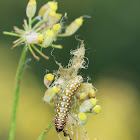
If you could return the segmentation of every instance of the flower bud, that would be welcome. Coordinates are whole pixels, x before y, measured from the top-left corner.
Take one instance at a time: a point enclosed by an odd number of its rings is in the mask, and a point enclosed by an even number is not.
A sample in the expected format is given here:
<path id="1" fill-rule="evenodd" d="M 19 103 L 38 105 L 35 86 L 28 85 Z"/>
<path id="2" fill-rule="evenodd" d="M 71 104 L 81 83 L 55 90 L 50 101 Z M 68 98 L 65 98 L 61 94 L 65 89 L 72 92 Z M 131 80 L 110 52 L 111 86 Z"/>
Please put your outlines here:
<path id="1" fill-rule="evenodd" d="M 92 110 L 92 113 L 95 114 L 99 114 L 101 111 L 101 106 L 99 105 L 95 105 Z"/>
<path id="2" fill-rule="evenodd" d="M 53 27 L 53 31 L 56 36 L 60 31 L 61 29 L 61 25 L 59 24 L 55 24 Z"/>
<path id="3" fill-rule="evenodd" d="M 44 13 L 43 18 L 43 19 L 46 23 L 47 22 L 49 21 L 50 11 L 51 9 L 49 9 Z"/>
<path id="4" fill-rule="evenodd" d="M 47 89 L 44 96 L 43 100 L 47 102 L 49 102 L 53 99 L 55 95 L 60 89 L 54 86 L 54 87 Z"/>
<path id="5" fill-rule="evenodd" d="M 52 10 L 50 10 L 49 14 L 50 16 L 55 17 L 56 15 L 56 11 Z"/>
<path id="6" fill-rule="evenodd" d="M 53 1 L 52 2 L 48 2 L 49 7 L 53 10 L 56 11 L 58 8 L 58 3 Z"/>
<path id="7" fill-rule="evenodd" d="M 79 90 L 81 91 L 79 92 L 85 92 L 88 96 L 89 91 L 93 88 L 92 83 L 82 83 Z"/>
<path id="8" fill-rule="evenodd" d="M 78 120 L 79 120 L 78 124 L 83 125 L 85 125 L 87 123 L 88 119 L 85 113 L 79 113 L 78 116 Z"/>
<path id="9" fill-rule="evenodd" d="M 84 92 L 80 94 L 80 100 L 84 100 L 86 98 L 86 94 Z"/>
<path id="10" fill-rule="evenodd" d="M 30 0 L 28 3 L 26 10 L 26 14 L 28 18 L 30 18 L 34 17 L 36 10 L 36 0 Z"/>
<path id="11" fill-rule="evenodd" d="M 79 111 L 82 112 L 89 112 L 92 107 L 93 109 L 93 106 L 95 106 L 97 101 L 96 98 L 92 98 L 92 99 L 85 100 L 80 106 Z"/>
<path id="12" fill-rule="evenodd" d="M 75 22 L 78 26 L 82 26 L 83 22 L 83 18 L 81 17 L 76 19 L 75 18 Z"/>
<path id="13" fill-rule="evenodd" d="M 53 85 L 52 90 L 54 93 L 59 93 L 57 92 L 61 89 L 55 86 L 54 87 Z"/>
<path id="14" fill-rule="evenodd" d="M 49 8 L 48 2 L 47 4 L 43 5 L 40 9 L 38 15 L 39 17 L 43 17 L 45 13 Z"/>
<path id="15" fill-rule="evenodd" d="M 54 24 L 52 25 L 54 25 L 56 21 L 55 16 L 56 16 L 56 12 L 54 10 L 50 9 L 48 9 L 45 13 L 43 17 L 43 20 L 46 22 L 53 22 Z"/>
<path id="16" fill-rule="evenodd" d="M 56 19 L 56 23 L 57 22 L 62 18 L 62 14 L 56 13 L 56 17 L 55 15 Z"/>
<path id="17" fill-rule="evenodd" d="M 81 17 L 76 19 L 74 19 L 76 20 L 72 22 L 66 29 L 65 33 L 63 34 L 58 35 L 60 36 L 71 36 L 72 35 L 82 26 L 83 22 L 83 18 Z"/>
<path id="18" fill-rule="evenodd" d="M 44 35 L 43 34 L 39 34 L 37 38 L 37 40 L 40 44 L 41 41 L 42 43 L 44 39 Z"/>
<path id="19" fill-rule="evenodd" d="M 47 73 L 44 77 L 44 83 L 46 87 L 50 87 L 49 86 L 52 82 L 54 79 L 54 75 L 50 73 L 48 75 Z"/>
<path id="20" fill-rule="evenodd" d="M 58 6 L 57 7 L 57 2 L 51 1 L 53 2 L 49 2 L 41 7 L 38 14 L 40 16 L 38 17 L 43 17 L 47 10 L 50 9 L 54 10 L 55 12 L 57 10 Z"/>
<path id="21" fill-rule="evenodd" d="M 61 29 L 61 25 L 59 24 L 55 24 L 53 27 L 54 32 L 55 31 L 59 31 Z"/>
<path id="22" fill-rule="evenodd" d="M 88 94 L 90 98 L 96 97 L 95 96 L 95 90 L 93 89 L 91 89 Z"/>
<path id="23" fill-rule="evenodd" d="M 54 34 L 52 30 L 48 30 L 46 33 L 45 38 L 42 44 L 42 47 L 46 48 L 47 47 L 51 45 L 54 39 Z"/>

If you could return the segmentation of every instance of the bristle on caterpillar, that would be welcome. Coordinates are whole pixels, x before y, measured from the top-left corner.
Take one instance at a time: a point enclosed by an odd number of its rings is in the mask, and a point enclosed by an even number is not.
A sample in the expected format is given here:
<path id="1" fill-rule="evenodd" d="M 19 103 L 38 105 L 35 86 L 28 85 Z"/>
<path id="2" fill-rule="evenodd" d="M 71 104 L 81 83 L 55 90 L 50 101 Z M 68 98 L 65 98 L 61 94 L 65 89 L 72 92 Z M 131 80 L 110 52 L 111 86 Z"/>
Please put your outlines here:
<path id="1" fill-rule="evenodd" d="M 56 110 L 55 119 L 55 127 L 57 132 L 61 132 L 65 126 L 66 125 L 66 121 L 68 116 L 70 105 L 71 100 L 75 92 L 80 86 L 82 82 L 83 79 L 82 76 L 81 77 L 80 75 L 72 79 L 68 82 L 66 83 L 66 87 L 62 89 L 62 91 L 58 99 Z"/>

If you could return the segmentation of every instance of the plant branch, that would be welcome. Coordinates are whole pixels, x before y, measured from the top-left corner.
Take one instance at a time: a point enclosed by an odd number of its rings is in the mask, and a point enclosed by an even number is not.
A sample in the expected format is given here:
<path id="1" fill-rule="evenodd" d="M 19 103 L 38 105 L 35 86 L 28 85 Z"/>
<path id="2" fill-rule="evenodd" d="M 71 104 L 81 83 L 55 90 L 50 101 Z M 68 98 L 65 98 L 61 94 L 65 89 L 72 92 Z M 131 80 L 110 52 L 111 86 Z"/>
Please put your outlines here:
<path id="1" fill-rule="evenodd" d="M 8 35 L 19 37 L 21 37 L 21 35 L 16 33 L 8 32 L 4 31 L 3 34 Z"/>
<path id="2" fill-rule="evenodd" d="M 15 82 L 14 97 L 14 102 L 12 116 L 10 131 L 9 136 L 9 140 L 14 140 L 15 132 L 15 127 L 17 115 L 17 110 L 18 104 L 19 94 L 20 82 L 24 66 L 26 56 L 28 51 L 28 48 L 25 44 L 25 47 L 23 49 L 20 60 L 19 61 L 18 67 L 17 69 Z"/>
<path id="3" fill-rule="evenodd" d="M 41 134 L 37 140 L 43 140 L 46 135 L 54 124 L 54 118 L 53 120 L 48 126 Z"/>

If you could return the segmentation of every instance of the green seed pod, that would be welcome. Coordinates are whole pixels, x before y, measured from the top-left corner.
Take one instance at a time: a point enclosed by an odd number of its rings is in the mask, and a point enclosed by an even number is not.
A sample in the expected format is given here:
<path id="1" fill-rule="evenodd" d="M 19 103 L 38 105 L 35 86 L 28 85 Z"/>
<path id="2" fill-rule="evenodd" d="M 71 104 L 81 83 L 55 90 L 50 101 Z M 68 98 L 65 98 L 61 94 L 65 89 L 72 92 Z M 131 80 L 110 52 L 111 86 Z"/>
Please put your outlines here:
<path id="1" fill-rule="evenodd" d="M 26 10 L 26 14 L 28 18 L 33 18 L 36 12 L 36 1 L 34 0 L 30 0 L 28 3 Z"/>
<path id="2" fill-rule="evenodd" d="M 56 24 L 59 20 L 60 22 L 61 17 L 62 19 L 62 14 L 58 13 L 57 12 L 55 16 L 56 20 Z"/>
<path id="3" fill-rule="evenodd" d="M 85 113 L 79 113 L 78 116 L 78 121 L 79 119 L 78 124 L 83 125 L 85 125 L 87 123 L 88 119 Z"/>
<path id="4" fill-rule="evenodd" d="M 54 25 L 52 30 L 53 30 L 55 37 L 61 30 L 61 25 L 60 24 L 56 24 Z"/>
<path id="5" fill-rule="evenodd" d="M 91 107 L 92 109 L 94 105 L 95 106 L 97 101 L 96 98 L 92 98 L 92 99 L 85 100 L 80 106 L 79 111 L 81 112 L 85 112 L 85 113 L 90 111 Z"/>
<path id="6" fill-rule="evenodd" d="M 46 102 L 50 102 L 54 97 L 57 92 L 58 94 L 58 92 L 60 89 L 58 87 L 54 86 L 53 87 L 46 90 L 43 100 Z"/>
<path id="7" fill-rule="evenodd" d="M 46 48 L 47 47 L 51 46 L 52 43 L 54 39 L 54 34 L 52 30 L 48 30 L 46 33 L 44 40 L 42 44 L 42 47 Z"/>
<path id="8" fill-rule="evenodd" d="M 38 17 L 43 17 L 46 12 L 49 8 L 55 11 L 57 10 L 58 6 L 57 7 L 57 2 L 51 1 L 53 2 L 49 2 L 41 7 L 38 14 L 40 16 Z"/>
<path id="9" fill-rule="evenodd" d="M 90 98 L 91 98 L 95 97 L 96 93 L 94 89 L 91 89 L 88 94 Z"/>
<path id="10" fill-rule="evenodd" d="M 64 34 L 60 34 L 59 36 L 71 36 L 72 35 L 82 26 L 83 22 L 83 18 L 81 17 L 76 19 L 66 28 L 66 30 Z"/>
<path id="11" fill-rule="evenodd" d="M 51 27 L 56 23 L 56 11 L 52 10 L 50 10 L 48 24 L 48 26 Z"/>
<path id="12" fill-rule="evenodd" d="M 80 100 L 84 100 L 86 97 L 86 92 L 85 94 L 84 92 L 80 94 Z"/>
<path id="13" fill-rule="evenodd" d="M 88 96 L 89 91 L 93 88 L 92 83 L 82 83 L 79 89 L 79 92 L 85 92 Z"/>
<path id="14" fill-rule="evenodd" d="M 92 110 L 92 113 L 95 114 L 99 114 L 101 111 L 101 106 L 99 105 L 95 105 Z"/>
<path id="15" fill-rule="evenodd" d="M 50 11 L 51 9 L 49 9 L 44 13 L 43 18 L 43 19 L 46 23 L 47 22 L 49 21 Z"/>
<path id="16" fill-rule="evenodd" d="M 54 75 L 50 73 L 48 75 L 47 73 L 44 77 L 44 83 L 46 87 L 49 87 L 52 82 L 54 79 Z"/>

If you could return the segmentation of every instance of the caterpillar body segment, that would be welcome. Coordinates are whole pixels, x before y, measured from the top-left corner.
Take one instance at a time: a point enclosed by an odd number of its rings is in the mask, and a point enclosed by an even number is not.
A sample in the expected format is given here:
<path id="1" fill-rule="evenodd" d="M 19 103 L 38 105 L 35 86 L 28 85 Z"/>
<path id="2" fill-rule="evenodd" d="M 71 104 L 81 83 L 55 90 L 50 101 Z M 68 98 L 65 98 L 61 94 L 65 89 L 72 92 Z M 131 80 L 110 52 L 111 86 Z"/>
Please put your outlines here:
<path id="1" fill-rule="evenodd" d="M 66 83 L 66 87 L 62 89 L 62 93 L 60 95 L 58 99 L 56 110 L 55 119 L 55 127 L 57 132 L 61 132 L 65 126 L 66 125 L 66 121 L 68 116 L 70 105 L 71 100 L 75 92 L 80 86 L 83 80 L 82 75 L 81 77 L 80 75 L 72 79 L 68 82 Z"/>

